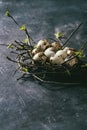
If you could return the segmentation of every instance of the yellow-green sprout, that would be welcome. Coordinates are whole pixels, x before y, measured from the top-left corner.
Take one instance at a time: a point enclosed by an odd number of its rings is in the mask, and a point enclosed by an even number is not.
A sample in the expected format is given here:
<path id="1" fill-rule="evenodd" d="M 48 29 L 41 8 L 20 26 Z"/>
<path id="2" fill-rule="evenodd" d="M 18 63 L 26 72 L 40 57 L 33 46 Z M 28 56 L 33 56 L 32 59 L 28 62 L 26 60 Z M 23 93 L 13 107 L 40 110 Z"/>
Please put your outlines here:
<path id="1" fill-rule="evenodd" d="M 26 30 L 26 25 L 22 25 L 19 29 L 19 30 L 24 31 Z"/>
<path id="2" fill-rule="evenodd" d="M 78 55 L 79 58 L 83 58 L 84 56 L 83 51 L 81 50 L 77 51 L 76 50 L 75 54 Z"/>
<path id="3" fill-rule="evenodd" d="M 23 67 L 21 70 L 21 71 L 25 73 L 28 72 L 28 69 Z"/>
<path id="4" fill-rule="evenodd" d="M 80 67 L 84 67 L 82 68 L 87 67 L 87 63 L 85 64 Z"/>
<path id="5" fill-rule="evenodd" d="M 63 37 L 63 33 L 59 32 L 57 32 L 56 34 L 55 32 L 55 36 L 58 40 L 58 38 Z"/>
<path id="6" fill-rule="evenodd" d="M 9 11 L 6 11 L 5 15 L 9 17 L 10 17 L 10 15 Z"/>
<path id="7" fill-rule="evenodd" d="M 14 49 L 14 45 L 12 44 L 8 44 L 7 48 L 12 49 Z"/>
<path id="8" fill-rule="evenodd" d="M 24 40 L 24 43 L 28 44 L 29 42 L 29 40 L 27 36 Z"/>

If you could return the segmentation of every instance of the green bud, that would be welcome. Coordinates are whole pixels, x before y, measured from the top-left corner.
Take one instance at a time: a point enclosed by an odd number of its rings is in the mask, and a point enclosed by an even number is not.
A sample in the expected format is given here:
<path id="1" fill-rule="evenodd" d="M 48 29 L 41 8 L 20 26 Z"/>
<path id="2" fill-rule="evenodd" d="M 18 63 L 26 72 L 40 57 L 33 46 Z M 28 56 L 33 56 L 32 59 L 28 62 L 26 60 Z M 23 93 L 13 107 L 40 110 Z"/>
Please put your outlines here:
<path id="1" fill-rule="evenodd" d="M 6 11 L 5 15 L 9 17 L 10 17 L 10 15 L 9 11 Z"/>
<path id="2" fill-rule="evenodd" d="M 30 39 L 26 38 L 24 39 L 24 43 L 28 44 L 29 40 Z"/>
<path id="3" fill-rule="evenodd" d="M 78 55 L 79 58 L 83 58 L 84 57 L 83 52 L 82 50 L 78 50 L 80 51 L 76 51 L 75 54 Z"/>
<path id="4" fill-rule="evenodd" d="M 23 67 L 21 70 L 21 71 L 25 73 L 28 72 L 28 69 Z"/>
<path id="5" fill-rule="evenodd" d="M 14 49 L 14 45 L 13 44 L 9 44 L 7 47 L 7 48 Z"/>
<path id="6" fill-rule="evenodd" d="M 55 32 L 55 36 L 58 40 L 58 38 L 63 37 L 63 33 L 59 32 L 57 32 L 56 34 Z"/>
<path id="7" fill-rule="evenodd" d="M 24 31 L 26 30 L 26 26 L 24 25 L 22 25 L 19 29 L 19 30 Z"/>

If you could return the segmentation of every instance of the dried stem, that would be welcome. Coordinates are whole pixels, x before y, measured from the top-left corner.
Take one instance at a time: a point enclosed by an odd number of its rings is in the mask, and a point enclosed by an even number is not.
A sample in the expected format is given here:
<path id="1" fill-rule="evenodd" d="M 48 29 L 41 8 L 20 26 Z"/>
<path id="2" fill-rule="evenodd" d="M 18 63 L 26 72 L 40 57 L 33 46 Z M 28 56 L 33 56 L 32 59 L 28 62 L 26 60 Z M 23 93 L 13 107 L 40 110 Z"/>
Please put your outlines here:
<path id="1" fill-rule="evenodd" d="M 68 42 L 71 38 L 73 36 L 83 23 L 80 23 L 76 29 L 72 32 L 66 41 L 63 45 L 62 48 L 63 48 L 68 44 L 70 44 Z"/>

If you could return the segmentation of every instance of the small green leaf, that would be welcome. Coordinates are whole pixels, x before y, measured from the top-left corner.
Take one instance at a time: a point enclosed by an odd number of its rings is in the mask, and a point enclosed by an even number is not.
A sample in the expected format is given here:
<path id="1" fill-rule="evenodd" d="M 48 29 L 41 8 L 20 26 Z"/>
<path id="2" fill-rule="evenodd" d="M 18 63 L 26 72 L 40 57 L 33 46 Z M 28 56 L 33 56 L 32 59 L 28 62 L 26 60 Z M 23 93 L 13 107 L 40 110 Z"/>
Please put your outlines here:
<path id="1" fill-rule="evenodd" d="M 14 48 L 14 45 L 12 44 L 10 44 L 6 47 L 12 49 Z"/>
<path id="2" fill-rule="evenodd" d="M 78 55 L 79 58 L 83 58 L 84 57 L 83 52 L 84 51 L 80 50 L 74 53 L 77 55 Z"/>
<path id="3" fill-rule="evenodd" d="M 19 29 L 19 30 L 24 31 L 26 30 L 26 26 L 24 25 L 22 25 Z"/>
<path id="4" fill-rule="evenodd" d="M 29 43 L 29 39 L 27 37 L 24 39 L 24 43 L 28 44 Z"/>
<path id="5" fill-rule="evenodd" d="M 10 15 L 9 11 L 6 11 L 5 15 L 9 17 L 10 17 Z"/>
<path id="6" fill-rule="evenodd" d="M 27 71 L 28 73 L 28 69 L 23 67 L 21 70 L 21 71 L 26 73 Z"/>
<path id="7" fill-rule="evenodd" d="M 87 67 L 87 63 L 81 66 L 82 68 Z"/>
<path id="8" fill-rule="evenodd" d="M 59 32 L 55 33 L 55 35 L 57 39 L 61 37 L 63 37 L 63 33 Z"/>

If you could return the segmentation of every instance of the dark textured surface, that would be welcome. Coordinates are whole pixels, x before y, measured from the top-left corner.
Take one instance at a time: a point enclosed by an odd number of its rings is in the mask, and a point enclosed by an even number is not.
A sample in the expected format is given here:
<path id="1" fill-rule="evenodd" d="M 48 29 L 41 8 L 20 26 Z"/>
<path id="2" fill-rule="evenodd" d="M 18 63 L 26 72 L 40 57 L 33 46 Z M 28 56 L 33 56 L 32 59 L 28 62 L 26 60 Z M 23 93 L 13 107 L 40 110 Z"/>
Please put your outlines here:
<path id="1" fill-rule="evenodd" d="M 42 84 L 37 82 L 30 79 L 27 81 L 15 81 L 21 75 L 18 72 L 14 77 L 13 75 L 15 68 L 16 70 L 16 65 L 6 60 L 5 55 L 9 55 L 9 51 L 4 47 L 0 47 L 0 130 L 86 130 L 87 128 L 87 89 L 86 85 L 71 86 L 53 85 Z M 26 24 L 31 34 L 36 40 L 36 41 L 46 37 L 50 37 L 59 29 L 64 31 L 72 29 L 76 25 L 81 22 L 84 22 L 84 25 L 80 29 L 77 35 L 75 35 L 71 40 L 71 42 L 75 47 L 79 47 L 80 43 L 79 41 L 85 40 L 87 36 L 87 0 L 76 0 L 71 1 L 59 0 L 24 0 L 1 0 L 0 3 L 0 43 L 4 43 L 6 44 L 16 39 L 24 39 L 24 34 L 18 30 L 18 29 L 11 19 L 7 18 L 5 14 L 6 9 L 8 8 L 12 14 L 20 24 L 20 25 L 24 23 Z"/>

